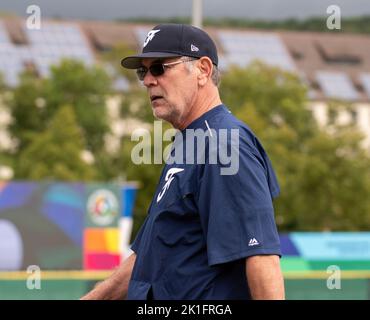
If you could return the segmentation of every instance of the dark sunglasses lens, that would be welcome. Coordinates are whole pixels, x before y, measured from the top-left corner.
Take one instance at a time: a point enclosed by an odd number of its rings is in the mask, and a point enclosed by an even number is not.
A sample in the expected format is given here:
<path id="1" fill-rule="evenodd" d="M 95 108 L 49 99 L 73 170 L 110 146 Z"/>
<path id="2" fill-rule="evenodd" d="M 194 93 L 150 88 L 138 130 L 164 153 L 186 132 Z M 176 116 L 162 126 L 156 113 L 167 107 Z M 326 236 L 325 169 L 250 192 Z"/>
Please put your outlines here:
<path id="1" fill-rule="evenodd" d="M 152 64 L 149 68 L 150 73 L 154 76 L 159 76 L 164 74 L 164 67 L 163 65 L 159 63 Z M 149 70 L 145 67 L 141 67 L 136 70 L 136 72 L 138 77 L 140 81 L 143 81 L 148 71 Z"/>
<path id="2" fill-rule="evenodd" d="M 159 63 L 154 63 L 156 64 L 152 64 L 149 69 L 151 74 L 154 76 L 159 76 L 163 74 L 164 73 L 164 69 L 163 65 Z"/>
<path id="3" fill-rule="evenodd" d="M 140 81 L 143 81 L 147 72 L 147 68 L 141 67 L 142 68 L 138 68 L 136 71 L 138 77 Z"/>

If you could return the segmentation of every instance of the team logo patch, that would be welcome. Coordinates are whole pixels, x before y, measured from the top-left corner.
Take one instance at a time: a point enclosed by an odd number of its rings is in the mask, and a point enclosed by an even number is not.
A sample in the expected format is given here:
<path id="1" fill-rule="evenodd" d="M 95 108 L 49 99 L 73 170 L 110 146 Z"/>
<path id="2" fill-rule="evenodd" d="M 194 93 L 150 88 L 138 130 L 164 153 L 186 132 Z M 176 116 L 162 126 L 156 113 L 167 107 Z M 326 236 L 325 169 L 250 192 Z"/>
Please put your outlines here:
<path id="1" fill-rule="evenodd" d="M 248 246 L 252 246 L 259 245 L 259 243 L 255 238 L 251 238 L 253 239 L 250 239 Z"/>
<path id="2" fill-rule="evenodd" d="M 143 47 L 147 47 L 146 46 L 154 37 L 160 30 L 153 30 L 149 31 L 143 45 Z"/>
<path id="3" fill-rule="evenodd" d="M 92 193 L 89 198 L 87 204 L 87 209 L 92 221 L 96 224 L 100 226 L 106 226 L 111 224 L 118 215 L 119 208 L 118 201 L 114 193 L 108 190 L 103 189 L 99 189 Z"/>
<path id="4" fill-rule="evenodd" d="M 191 45 L 191 51 L 194 52 L 198 52 L 199 50 L 199 48 L 192 44 Z"/>
<path id="5" fill-rule="evenodd" d="M 174 178 L 174 175 L 180 172 L 184 171 L 184 169 L 178 168 L 172 168 L 168 170 L 166 174 L 165 179 L 166 182 L 161 191 L 158 195 L 157 198 L 157 203 L 161 200 L 167 190 L 169 189 L 170 185 Z"/>

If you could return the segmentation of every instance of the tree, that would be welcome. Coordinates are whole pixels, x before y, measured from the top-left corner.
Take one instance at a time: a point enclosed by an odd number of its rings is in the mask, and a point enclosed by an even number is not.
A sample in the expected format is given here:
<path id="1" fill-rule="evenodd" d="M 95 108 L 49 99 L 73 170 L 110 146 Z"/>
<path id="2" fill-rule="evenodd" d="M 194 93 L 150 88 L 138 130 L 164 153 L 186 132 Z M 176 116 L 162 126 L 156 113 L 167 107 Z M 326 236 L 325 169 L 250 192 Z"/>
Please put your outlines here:
<path id="1" fill-rule="evenodd" d="M 29 145 L 33 133 L 42 131 L 46 128 L 47 120 L 45 109 L 46 102 L 42 92 L 45 84 L 44 80 L 38 78 L 33 74 L 29 72 L 26 72 L 21 75 L 19 86 L 14 89 L 11 99 L 6 102 L 9 106 L 13 121 L 9 127 L 9 131 L 13 137 L 17 140 L 18 144 L 17 149 L 20 152 Z"/>
<path id="2" fill-rule="evenodd" d="M 64 60 L 59 65 L 52 67 L 50 77 L 42 79 L 30 72 L 22 74 L 19 86 L 15 88 L 12 96 L 7 102 L 10 108 L 13 121 L 9 128 L 12 137 L 19 141 L 12 157 L 17 158 L 34 141 L 34 133 L 45 132 L 54 116 L 63 105 L 70 105 L 73 109 L 77 123 L 83 137 L 83 148 L 91 152 L 95 158 L 94 165 L 99 173 L 95 178 L 105 181 L 118 173 L 116 172 L 107 176 L 105 168 L 110 168 L 112 160 L 105 150 L 104 136 L 110 132 L 107 114 L 106 103 L 106 98 L 110 92 L 110 79 L 103 69 L 96 66 L 88 67 L 81 62 L 70 60 Z"/>
<path id="3" fill-rule="evenodd" d="M 148 94 L 142 85 L 137 84 L 132 86 L 130 91 L 126 93 L 122 100 L 121 109 L 121 116 L 124 118 L 133 118 L 140 121 L 144 123 L 152 123 L 154 119 L 153 113 Z"/>
<path id="4" fill-rule="evenodd" d="M 256 62 L 244 69 L 233 67 L 222 77 L 221 88 L 220 88 L 222 99 L 233 111 L 244 110 L 243 106 L 247 103 L 253 104 L 257 113 L 266 121 L 269 128 L 278 128 L 285 124 L 288 127 L 294 128 L 294 132 L 297 134 L 295 146 L 301 144 L 301 139 L 306 139 L 314 134 L 316 128 L 316 124 L 311 113 L 306 107 L 307 100 L 306 89 L 296 75 L 291 73 L 282 71 L 278 68 L 265 65 L 259 62 Z"/>
<path id="5" fill-rule="evenodd" d="M 76 117 L 78 123 L 81 127 L 87 145 L 87 149 L 93 152 L 101 150 L 104 146 L 103 136 L 109 132 L 109 127 L 105 102 L 106 97 L 110 92 L 110 80 L 107 74 L 100 68 L 96 66 L 90 67 L 85 66 L 82 62 L 71 60 L 64 60 L 58 65 L 52 67 L 50 77 L 45 79 L 41 79 L 29 72 L 24 73 L 21 77 L 20 85 L 15 89 L 13 98 L 8 101 L 14 122 L 9 129 L 13 136 L 19 140 L 19 151 L 26 147 L 29 140 L 29 132 L 42 131 L 61 106 L 67 104 L 73 107 Z"/>
<path id="6" fill-rule="evenodd" d="M 45 83 L 44 94 L 46 102 L 46 109 L 47 117 L 50 118 L 58 110 L 61 105 L 68 104 L 74 107 L 76 118 L 83 131 L 88 151 L 96 152 L 102 149 L 104 145 L 104 135 L 109 132 L 109 127 L 105 102 L 107 94 L 110 93 L 110 79 L 104 70 L 96 66 L 86 67 L 83 63 L 72 60 L 63 60 L 60 65 L 52 67 L 50 79 Z"/>
<path id="7" fill-rule="evenodd" d="M 15 178 L 37 180 L 43 179 L 69 181 L 86 181 L 94 179 L 94 169 L 81 160 L 81 153 L 84 147 L 83 135 L 77 123 L 73 108 L 69 106 L 63 106 L 54 115 L 47 129 L 40 133 L 33 133 L 31 142 L 20 155 L 15 168 Z"/>
<path id="8" fill-rule="evenodd" d="M 368 153 L 359 145 L 364 137 L 351 126 L 337 127 L 332 133 L 320 132 L 307 142 L 307 153 L 300 162 L 301 173 L 297 178 L 297 184 L 300 193 L 296 195 L 300 203 L 299 212 L 295 211 L 295 216 L 291 215 L 292 221 L 302 230 L 309 230 L 314 228 L 320 230 L 330 230 L 365 231 L 369 229 L 370 223 L 370 202 L 368 196 L 370 189 L 370 159 Z"/>
<path id="9" fill-rule="evenodd" d="M 223 77 L 221 90 L 224 102 L 230 107 L 239 118 L 249 125 L 259 138 L 267 151 L 276 171 L 281 188 L 281 196 L 275 200 L 276 216 L 280 231 L 365 230 L 370 227 L 370 201 L 368 195 L 370 191 L 370 157 L 361 147 L 362 136 L 355 130 L 353 125 L 345 126 L 333 125 L 329 128 L 319 129 L 311 113 L 306 106 L 307 99 L 305 88 L 296 76 L 261 64 L 256 63 L 244 69 L 233 68 Z"/>
<path id="10" fill-rule="evenodd" d="M 0 93 L 4 92 L 6 87 L 4 76 L 2 72 L 0 72 Z"/>

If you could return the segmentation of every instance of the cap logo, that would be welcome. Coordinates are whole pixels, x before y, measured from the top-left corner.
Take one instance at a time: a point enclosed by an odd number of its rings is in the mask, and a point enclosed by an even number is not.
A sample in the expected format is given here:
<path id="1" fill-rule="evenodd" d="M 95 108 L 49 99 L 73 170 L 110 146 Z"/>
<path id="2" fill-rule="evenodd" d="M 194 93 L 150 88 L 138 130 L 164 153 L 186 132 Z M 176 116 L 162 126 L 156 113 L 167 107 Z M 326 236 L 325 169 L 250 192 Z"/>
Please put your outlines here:
<path id="1" fill-rule="evenodd" d="M 192 44 L 191 45 L 191 51 L 194 52 L 198 52 L 199 50 L 199 48 Z"/>
<path id="2" fill-rule="evenodd" d="M 146 46 L 154 37 L 160 30 L 152 30 L 150 31 L 149 31 L 145 40 L 144 43 L 143 47 L 147 47 Z"/>

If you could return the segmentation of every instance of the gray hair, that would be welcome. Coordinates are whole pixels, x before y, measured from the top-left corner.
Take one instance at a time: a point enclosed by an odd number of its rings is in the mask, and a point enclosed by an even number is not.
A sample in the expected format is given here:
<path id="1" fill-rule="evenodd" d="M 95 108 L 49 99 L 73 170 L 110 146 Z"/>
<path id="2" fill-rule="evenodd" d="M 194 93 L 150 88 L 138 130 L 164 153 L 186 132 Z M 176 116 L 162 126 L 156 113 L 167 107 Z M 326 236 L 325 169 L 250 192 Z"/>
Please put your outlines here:
<path id="1" fill-rule="evenodd" d="M 211 77 L 212 82 L 214 83 L 216 87 L 219 87 L 221 80 L 221 74 L 217 66 L 215 65 L 213 65 L 213 67 Z"/>
<path id="2" fill-rule="evenodd" d="M 211 79 L 213 83 L 216 87 L 219 87 L 221 80 L 221 75 L 219 70 L 217 66 L 213 64 L 212 74 L 211 75 Z M 191 62 L 190 63 L 186 63 L 185 65 L 189 72 L 191 72 L 195 63 L 197 60 L 196 58 L 195 60 L 191 60 Z M 182 58 L 189 59 L 189 57 L 188 57 L 184 57 Z"/>

